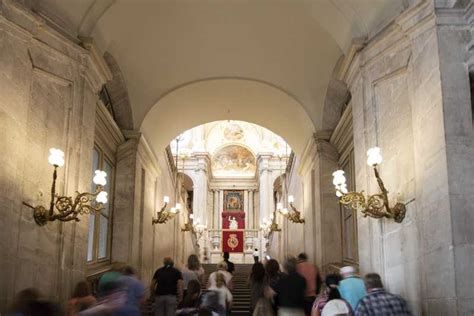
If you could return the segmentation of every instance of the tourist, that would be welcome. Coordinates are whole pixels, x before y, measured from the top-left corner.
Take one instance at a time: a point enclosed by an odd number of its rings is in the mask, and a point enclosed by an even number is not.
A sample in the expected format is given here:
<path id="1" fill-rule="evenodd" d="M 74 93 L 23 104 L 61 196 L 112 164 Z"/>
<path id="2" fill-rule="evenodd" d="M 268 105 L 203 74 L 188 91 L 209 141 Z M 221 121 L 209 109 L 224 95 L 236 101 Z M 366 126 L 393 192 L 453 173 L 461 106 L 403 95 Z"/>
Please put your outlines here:
<path id="1" fill-rule="evenodd" d="M 115 262 L 112 266 L 111 270 L 108 271 L 103 274 L 99 280 L 98 289 L 98 293 L 99 299 L 103 294 L 104 296 L 105 287 L 107 287 L 108 283 L 112 282 L 112 287 L 114 284 L 114 282 L 118 282 L 120 277 L 123 276 L 121 272 L 124 266 L 124 264 L 120 262 Z"/>
<path id="2" fill-rule="evenodd" d="M 273 259 L 271 259 L 266 262 L 265 267 L 266 276 L 268 285 L 275 291 L 276 285 L 282 276 L 282 274 L 280 270 L 280 266 L 277 260 Z"/>
<path id="3" fill-rule="evenodd" d="M 194 254 L 193 254 L 188 257 L 188 258 L 186 267 L 182 269 L 183 283 L 184 290 L 183 292 L 183 296 L 186 296 L 187 292 L 188 285 L 191 280 L 195 280 L 202 284 L 204 280 L 204 276 L 205 272 L 199 261 L 198 257 Z"/>
<path id="4" fill-rule="evenodd" d="M 228 289 L 232 291 L 233 289 L 232 274 L 230 274 L 227 270 L 227 264 L 223 261 L 217 264 L 217 271 L 214 272 L 210 274 L 208 281 L 208 288 L 217 286 L 216 285 L 216 277 L 217 273 L 221 273 L 224 277 L 225 282 Z"/>
<path id="5" fill-rule="evenodd" d="M 261 299 L 264 302 L 260 302 L 260 305 L 264 305 L 269 304 L 268 299 L 269 298 L 268 291 L 269 293 L 267 282 L 265 276 L 265 269 L 262 263 L 258 262 L 252 266 L 252 270 L 248 282 L 251 289 L 250 312 L 252 314 L 257 304 Z"/>
<path id="6" fill-rule="evenodd" d="M 127 315 L 125 309 L 126 299 L 127 301 L 126 293 L 123 289 L 123 285 L 118 281 L 108 281 L 103 284 L 101 295 L 98 300 L 97 304 L 86 310 L 79 313 L 79 315 L 84 316 L 96 316 L 123 315 Z"/>
<path id="7" fill-rule="evenodd" d="M 7 310 L 7 315 L 14 316 L 26 315 L 25 314 L 29 308 L 31 302 L 40 300 L 40 292 L 35 288 L 27 288 L 22 290 L 16 294 L 13 301 L 11 305 Z"/>
<path id="8" fill-rule="evenodd" d="M 295 257 L 290 257 L 285 260 L 284 267 L 286 273 L 277 284 L 276 288 L 278 311 L 278 316 L 300 316 L 304 315 L 304 306 L 305 304 L 304 299 L 306 288 L 306 282 L 304 278 L 297 273 L 297 261 Z"/>
<path id="9" fill-rule="evenodd" d="M 79 281 L 76 285 L 72 295 L 68 302 L 67 311 L 67 315 L 71 316 L 76 315 L 80 312 L 85 310 L 89 308 L 97 302 L 96 298 L 92 295 L 88 283 L 84 281 Z"/>
<path id="10" fill-rule="evenodd" d="M 352 310 L 349 304 L 341 298 L 340 291 L 339 293 L 338 287 L 341 277 L 337 274 L 328 274 L 325 281 L 326 287 L 324 292 L 316 298 L 312 309 L 311 316 L 330 315 L 338 315 L 339 312 L 342 315 L 352 315 Z M 326 304 L 329 304 L 327 309 L 325 309 Z"/>
<path id="11" fill-rule="evenodd" d="M 342 298 L 348 302 L 353 310 L 355 310 L 361 298 L 365 296 L 366 292 L 365 286 L 363 280 L 358 277 L 355 273 L 355 268 L 351 266 L 347 266 L 340 269 L 340 273 L 343 279 L 339 284 L 338 288 Z"/>
<path id="12" fill-rule="evenodd" d="M 368 294 L 360 300 L 355 313 L 356 316 L 378 315 L 383 316 L 395 315 L 400 316 L 408 316 L 412 314 L 408 308 L 406 301 L 402 298 L 398 296 L 385 291 L 380 276 L 376 273 L 370 273 L 365 276 L 365 284 Z"/>
<path id="13" fill-rule="evenodd" d="M 231 309 L 232 301 L 233 297 L 230 291 L 226 285 L 225 277 L 222 271 L 218 271 L 215 276 L 215 285 L 213 285 L 207 290 L 214 292 L 218 294 L 218 298 L 219 306 L 221 307 L 217 313 L 219 315 L 226 315 L 227 311 Z M 226 272 L 228 271 L 223 271 Z"/>
<path id="14" fill-rule="evenodd" d="M 309 316 L 311 313 L 312 306 L 316 297 L 316 283 L 318 272 L 313 264 L 309 263 L 306 253 L 300 253 L 298 256 L 297 270 L 300 275 L 305 278 L 306 283 L 305 302 L 305 315 Z"/>
<path id="15" fill-rule="evenodd" d="M 158 269 L 154 274 L 151 287 L 151 292 L 155 294 L 155 316 L 168 316 L 175 315 L 177 304 L 181 301 L 183 293 L 183 278 L 181 272 L 174 267 L 174 263 L 172 259 L 168 257 L 166 257 L 163 262 L 164 266 Z"/>
<path id="16" fill-rule="evenodd" d="M 253 254 L 254 261 L 255 263 L 259 262 L 259 253 L 257 248 L 255 248 Z"/>
<path id="17" fill-rule="evenodd" d="M 232 274 L 235 270 L 235 267 L 233 262 L 229 261 L 229 256 L 230 258 L 229 252 L 224 252 L 223 255 L 224 261 L 227 265 L 227 271 Z"/>
<path id="18" fill-rule="evenodd" d="M 187 288 L 187 292 L 182 301 L 178 306 L 178 310 L 176 312 L 177 315 L 185 316 L 192 315 L 196 315 L 199 311 L 199 307 L 201 303 L 201 283 L 197 280 L 193 279 L 188 282 Z"/>
<path id="19" fill-rule="evenodd" d="M 266 278 L 268 286 L 272 289 L 274 295 L 275 297 L 276 290 L 276 286 L 281 278 L 282 274 L 280 270 L 280 266 L 277 260 L 273 259 L 271 259 L 266 262 L 265 266 L 266 274 Z M 277 306 L 275 298 L 272 298 L 271 302 L 273 311 L 276 315 L 277 311 Z"/>
<path id="20" fill-rule="evenodd" d="M 145 294 L 145 288 L 143 284 L 136 277 L 134 269 L 130 266 L 126 266 L 123 270 L 123 274 L 119 280 L 125 289 L 127 298 L 124 308 L 128 316 L 140 316 L 140 310 L 141 306 L 144 302 Z"/>

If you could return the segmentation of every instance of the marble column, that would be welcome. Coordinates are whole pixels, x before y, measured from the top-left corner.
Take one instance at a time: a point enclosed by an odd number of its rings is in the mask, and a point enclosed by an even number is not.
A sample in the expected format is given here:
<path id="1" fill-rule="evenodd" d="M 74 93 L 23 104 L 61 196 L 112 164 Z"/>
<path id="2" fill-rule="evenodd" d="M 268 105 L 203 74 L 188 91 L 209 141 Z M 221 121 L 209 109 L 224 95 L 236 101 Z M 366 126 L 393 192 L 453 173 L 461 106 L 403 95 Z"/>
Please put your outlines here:
<path id="1" fill-rule="evenodd" d="M 219 190 L 219 195 L 218 214 L 218 228 L 221 229 L 222 229 L 222 216 L 224 200 L 224 192 L 223 190 Z"/>
<path id="2" fill-rule="evenodd" d="M 217 190 L 213 190 L 213 228 L 215 229 L 219 229 L 219 215 L 220 217 L 219 210 L 219 191 Z"/>
<path id="3" fill-rule="evenodd" d="M 269 164 L 270 162 L 271 155 L 261 154 L 263 155 L 259 155 L 259 169 L 260 175 L 259 179 L 260 193 L 260 214 L 259 223 L 266 219 L 268 220 L 271 213 L 273 209 L 273 185 L 271 181 L 272 170 Z"/>
<path id="4" fill-rule="evenodd" d="M 244 204 L 245 222 L 245 228 L 248 228 L 249 213 L 248 208 L 249 192 L 248 190 L 244 190 Z"/>
<path id="5" fill-rule="evenodd" d="M 246 219 L 248 224 L 247 223 L 247 228 L 253 229 L 255 228 L 254 215 L 255 217 L 254 210 L 254 190 L 250 190 L 249 192 L 248 209 L 248 218 Z"/>
<path id="6" fill-rule="evenodd" d="M 208 228 L 211 223 L 208 223 L 207 209 L 208 185 L 208 176 L 207 171 L 208 159 L 207 155 L 196 155 L 198 160 L 198 165 L 195 171 L 193 204 L 193 208 L 194 218 L 200 218 L 202 224 L 208 225 Z"/>

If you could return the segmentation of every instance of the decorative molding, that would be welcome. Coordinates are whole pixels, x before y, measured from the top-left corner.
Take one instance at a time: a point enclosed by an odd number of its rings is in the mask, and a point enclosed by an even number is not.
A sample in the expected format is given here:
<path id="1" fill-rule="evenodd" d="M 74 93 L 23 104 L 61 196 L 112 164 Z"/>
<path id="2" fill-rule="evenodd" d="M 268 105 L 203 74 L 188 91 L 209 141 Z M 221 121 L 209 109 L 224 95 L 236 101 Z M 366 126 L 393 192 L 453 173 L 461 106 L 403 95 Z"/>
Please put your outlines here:
<path id="1" fill-rule="evenodd" d="M 101 89 L 102 87 L 107 81 L 112 80 L 113 76 L 110 70 L 103 57 L 100 55 L 98 50 L 93 42 L 92 38 L 81 38 L 83 47 L 89 52 L 88 56 L 89 62 L 88 62 L 90 67 L 88 67 L 92 72 L 92 74 L 89 70 L 86 74 L 87 78 L 92 82 L 92 86 L 97 94 Z"/>
<path id="2" fill-rule="evenodd" d="M 366 45 L 365 40 L 366 39 L 360 38 L 356 38 L 355 40 L 354 38 L 349 49 L 345 55 L 343 60 L 338 69 L 336 75 L 336 79 L 346 82 L 349 71 L 350 66 L 354 60 L 354 59 L 357 55 L 358 52 Z"/>
<path id="3" fill-rule="evenodd" d="M 140 133 L 138 148 L 138 154 L 143 165 L 148 171 L 152 172 L 153 177 L 157 177 L 162 174 L 161 173 L 161 169 L 159 167 L 157 158 L 151 149 L 149 144 L 143 135 Z"/>
<path id="4" fill-rule="evenodd" d="M 350 152 L 353 148 L 353 132 L 352 109 L 352 103 L 349 103 L 342 115 L 340 120 L 330 138 L 330 143 L 334 145 L 340 155 L 339 161 L 346 159 Z"/>
<path id="5" fill-rule="evenodd" d="M 317 146 L 314 137 L 311 137 L 302 153 L 300 160 L 300 163 L 297 171 L 299 176 L 304 176 L 308 170 L 311 170 L 312 166 L 313 168 L 315 158 L 317 154 Z"/>
<path id="6" fill-rule="evenodd" d="M 110 155 L 115 155 L 117 151 L 118 146 L 125 142 L 125 138 L 113 119 L 113 118 L 109 112 L 100 100 L 99 100 L 96 107 L 95 124 L 95 136 L 96 140 L 106 151 Z"/>

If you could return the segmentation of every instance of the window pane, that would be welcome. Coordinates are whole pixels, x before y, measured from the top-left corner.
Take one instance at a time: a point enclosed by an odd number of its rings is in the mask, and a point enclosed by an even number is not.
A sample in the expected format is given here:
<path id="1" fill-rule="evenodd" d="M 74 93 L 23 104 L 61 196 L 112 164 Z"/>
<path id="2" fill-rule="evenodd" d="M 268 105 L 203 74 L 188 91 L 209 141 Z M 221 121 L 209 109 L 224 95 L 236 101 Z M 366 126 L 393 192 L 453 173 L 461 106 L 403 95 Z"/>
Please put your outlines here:
<path id="1" fill-rule="evenodd" d="M 108 200 L 111 201 L 112 197 L 111 186 L 113 179 L 113 169 L 110 163 L 106 160 L 104 160 L 103 166 L 103 170 L 106 172 L 107 176 L 107 182 L 104 188 L 104 189 L 108 194 Z M 104 209 L 101 211 L 103 215 L 109 216 L 109 211 L 110 203 L 106 203 L 108 204 L 104 205 Z"/>
<path id="2" fill-rule="evenodd" d="M 87 261 L 92 261 L 93 259 L 94 254 L 93 252 L 94 236 L 95 216 L 95 214 L 91 214 L 89 215 L 88 234 L 88 238 L 87 257 Z"/>
<path id="3" fill-rule="evenodd" d="M 107 250 L 108 230 L 108 218 L 102 215 L 100 215 L 100 219 L 99 244 L 99 256 L 98 254 L 99 259 L 102 259 L 107 257 Z"/>
<path id="4" fill-rule="evenodd" d="M 344 227 L 345 247 L 345 252 L 346 258 L 350 259 L 354 259 L 353 256 L 353 220 L 352 216 L 345 220 L 344 221 Z"/>
<path id="5" fill-rule="evenodd" d="M 95 147 L 93 150 L 92 165 L 91 180 L 91 184 L 92 192 L 96 191 L 95 190 L 95 185 L 92 180 L 94 175 L 94 171 L 98 169 L 99 169 L 99 161 L 100 155 L 97 149 Z"/>

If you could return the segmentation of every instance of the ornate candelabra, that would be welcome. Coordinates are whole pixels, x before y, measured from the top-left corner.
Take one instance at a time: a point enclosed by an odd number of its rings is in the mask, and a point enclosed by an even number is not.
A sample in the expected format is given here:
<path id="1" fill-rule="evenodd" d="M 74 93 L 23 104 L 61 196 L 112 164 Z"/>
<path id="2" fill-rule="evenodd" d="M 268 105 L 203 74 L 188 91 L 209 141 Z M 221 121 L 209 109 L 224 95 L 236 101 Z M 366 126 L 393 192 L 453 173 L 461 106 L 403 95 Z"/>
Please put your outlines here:
<path id="1" fill-rule="evenodd" d="M 157 211 L 156 218 L 154 216 L 152 219 L 152 225 L 159 224 L 163 224 L 174 217 L 182 208 L 181 203 L 176 202 L 175 206 L 170 209 L 171 210 L 166 210 L 170 200 L 169 196 L 164 196 L 163 201 L 163 205 L 159 211 Z M 175 201 L 178 201 L 179 196 L 178 193 L 178 181 L 179 183 L 178 174 L 178 167 L 179 147 L 180 135 L 176 139 L 176 156 L 174 172 L 175 188 Z M 183 163 L 183 170 L 184 168 L 184 161 Z"/>
<path id="2" fill-rule="evenodd" d="M 152 219 L 152 224 L 162 224 L 173 218 L 181 209 L 181 205 L 180 203 L 176 203 L 175 207 L 173 207 L 169 210 L 166 209 L 169 203 L 169 196 L 164 196 L 163 201 L 163 205 L 159 212 L 157 210 L 156 219 L 154 216 Z"/>
<path id="3" fill-rule="evenodd" d="M 284 216 L 289 220 L 294 223 L 305 223 L 305 219 L 301 217 L 301 213 L 297 210 L 293 203 L 294 203 L 294 198 L 291 194 L 288 197 L 288 203 L 290 207 L 289 211 L 288 208 L 284 208 L 282 203 L 277 203 L 277 210 Z"/>
<path id="4" fill-rule="evenodd" d="M 270 218 L 268 221 L 265 217 L 260 225 L 260 229 L 263 233 L 266 239 L 270 234 L 271 233 L 276 232 L 280 232 L 281 230 L 281 228 L 279 228 L 277 223 L 275 222 L 275 218 L 273 212 L 270 216 Z"/>
<path id="5" fill-rule="evenodd" d="M 41 226 L 46 225 L 48 221 L 53 221 L 57 220 L 65 222 L 70 221 L 81 221 L 77 216 L 96 212 L 100 212 L 107 202 L 107 193 L 103 189 L 106 184 L 106 174 L 104 171 L 96 170 L 92 181 L 97 185 L 95 193 L 86 192 L 82 193 L 76 192 L 76 197 L 74 198 L 67 196 L 59 196 L 56 192 L 57 171 L 58 167 L 64 166 L 64 152 L 59 149 L 51 148 L 48 160 L 50 164 L 54 166 L 53 176 L 53 180 L 51 188 L 51 197 L 49 209 L 47 209 L 43 206 L 33 206 L 25 202 L 22 203 L 33 210 L 33 216 L 36 223 Z M 92 204 L 95 199 L 96 204 Z"/>
<path id="6" fill-rule="evenodd" d="M 381 193 L 372 195 L 366 199 L 363 191 L 359 192 L 348 192 L 346 181 L 343 170 L 338 170 L 333 173 L 333 184 L 335 185 L 336 195 L 340 198 L 339 202 L 344 205 L 356 210 L 356 211 L 360 209 L 365 217 L 394 219 L 394 222 L 401 223 L 405 217 L 406 211 L 406 206 L 402 203 L 397 203 L 392 207 L 390 207 L 388 197 L 388 190 L 386 189 L 378 171 L 377 167 L 382 161 L 382 156 L 380 150 L 377 146 L 368 150 L 367 155 L 367 164 L 373 167 L 374 173 Z"/>
<path id="7" fill-rule="evenodd" d="M 189 214 L 189 218 L 188 220 L 181 229 L 182 233 L 183 232 L 191 231 L 194 232 L 194 228 L 192 223 L 193 217 L 194 219 L 194 214 Z"/>

